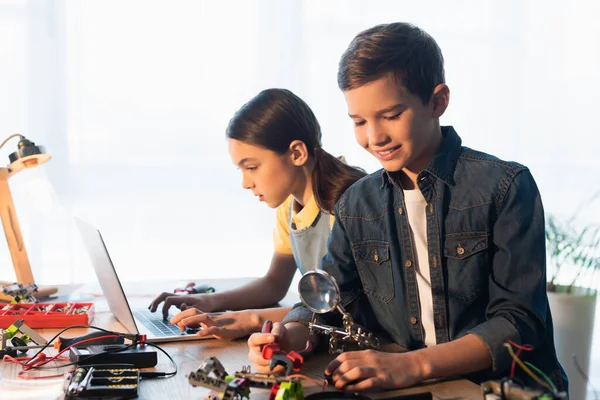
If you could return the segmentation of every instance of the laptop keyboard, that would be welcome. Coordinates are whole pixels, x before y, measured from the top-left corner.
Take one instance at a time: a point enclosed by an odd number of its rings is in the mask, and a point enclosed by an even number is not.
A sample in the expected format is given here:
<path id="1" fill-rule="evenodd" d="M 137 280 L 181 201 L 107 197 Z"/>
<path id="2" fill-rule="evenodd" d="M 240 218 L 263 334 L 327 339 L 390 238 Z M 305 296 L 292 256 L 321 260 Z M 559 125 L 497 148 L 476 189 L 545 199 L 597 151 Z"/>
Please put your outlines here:
<path id="1" fill-rule="evenodd" d="M 182 332 L 177 325 L 174 325 L 169 322 L 171 315 L 169 315 L 167 320 L 163 320 L 161 313 L 153 313 L 147 309 L 139 309 L 137 310 L 132 310 L 134 317 L 148 329 L 151 333 L 157 337 L 167 337 L 178 336 L 187 334 L 187 332 Z"/>

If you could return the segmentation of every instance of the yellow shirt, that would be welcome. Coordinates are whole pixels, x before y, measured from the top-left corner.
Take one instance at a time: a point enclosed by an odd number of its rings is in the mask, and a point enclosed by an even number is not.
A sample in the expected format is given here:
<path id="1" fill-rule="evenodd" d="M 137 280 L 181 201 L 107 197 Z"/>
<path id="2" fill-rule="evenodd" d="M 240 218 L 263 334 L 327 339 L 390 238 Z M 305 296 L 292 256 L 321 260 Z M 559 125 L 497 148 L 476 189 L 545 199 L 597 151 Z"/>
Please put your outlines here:
<path id="1" fill-rule="evenodd" d="M 292 250 L 290 241 L 289 220 L 290 207 L 292 200 L 295 204 L 292 213 L 292 221 L 298 230 L 311 226 L 320 212 L 320 210 L 313 196 L 300 211 L 296 211 L 299 206 L 291 194 L 286 201 L 276 209 L 276 222 L 273 236 L 275 252 L 281 254 L 292 255 Z M 332 227 L 336 218 L 331 214 L 330 223 Z"/>

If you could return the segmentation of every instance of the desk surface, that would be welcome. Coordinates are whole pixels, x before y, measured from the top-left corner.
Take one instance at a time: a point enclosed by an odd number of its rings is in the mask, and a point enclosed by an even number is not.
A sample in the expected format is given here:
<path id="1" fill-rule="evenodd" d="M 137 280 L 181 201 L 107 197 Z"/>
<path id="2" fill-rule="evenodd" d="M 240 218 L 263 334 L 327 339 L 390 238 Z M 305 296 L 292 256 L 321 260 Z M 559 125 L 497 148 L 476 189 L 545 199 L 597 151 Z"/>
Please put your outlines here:
<path id="1" fill-rule="evenodd" d="M 176 376 L 168 379 L 159 379 L 143 381 L 140 385 L 140 399 L 203 399 L 210 390 L 200 387 L 192 387 L 187 380 L 187 374 L 197 369 L 202 360 L 207 357 L 216 356 L 222 363 L 229 374 L 238 371 L 244 366 L 250 364 L 247 358 L 248 350 L 246 340 L 224 341 L 207 339 L 195 341 L 161 344 L 162 348 L 170 354 L 178 365 L 179 372 Z M 481 399 L 480 387 L 467 380 L 457 379 L 389 392 L 373 393 L 371 397 L 376 398 L 427 391 L 431 391 L 435 398 L 442 399 L 458 398 Z M 183 282 L 153 282 L 149 283 L 123 284 L 132 308 L 147 306 L 155 295 L 161 291 L 176 287 Z M 105 299 L 98 297 L 94 299 L 98 309 L 94 321 L 94 325 L 117 331 L 125 331 L 122 326 L 107 309 Z M 318 380 L 322 380 L 324 368 L 333 356 L 326 354 L 316 354 L 306 361 L 302 373 Z M 238 278 L 234 279 L 207 281 L 198 280 L 212 285 L 219 291 L 239 286 L 248 280 Z M 0 388 L 2 387 L 1 379 L 14 380 L 19 367 L 15 364 L 4 362 L 0 364 Z M 63 286 L 58 293 L 62 296 L 75 295 L 78 300 L 85 295 L 89 288 L 78 286 Z M 159 352 L 159 363 L 155 370 L 162 371 L 172 371 L 172 366 L 167 358 Z M 268 399 L 270 391 L 252 388 L 251 399 Z M 305 395 L 322 390 L 317 386 L 305 381 L 303 384 Z M 39 333 L 49 339 L 59 331 L 55 329 L 39 329 Z M 72 329 L 65 337 L 74 337 L 87 333 L 87 329 Z M 285 298 L 282 304 L 289 305 L 297 300 L 297 296 L 292 293 Z"/>

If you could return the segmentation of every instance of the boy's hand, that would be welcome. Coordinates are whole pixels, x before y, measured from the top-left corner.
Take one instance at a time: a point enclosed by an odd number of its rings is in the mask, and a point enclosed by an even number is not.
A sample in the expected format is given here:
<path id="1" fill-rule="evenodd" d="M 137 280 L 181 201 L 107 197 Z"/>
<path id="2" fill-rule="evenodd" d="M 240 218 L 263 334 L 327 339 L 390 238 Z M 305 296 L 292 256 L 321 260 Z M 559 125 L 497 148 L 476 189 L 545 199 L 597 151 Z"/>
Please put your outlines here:
<path id="1" fill-rule="evenodd" d="M 217 315 L 211 315 L 203 312 L 195 308 L 190 308 L 177 314 L 169 321 L 173 324 L 177 324 L 183 332 L 187 328 L 195 328 L 200 327 L 204 328 L 197 333 L 198 336 L 206 336 L 213 335 L 218 339 L 231 340 L 249 335 L 251 333 L 256 331 L 257 317 L 250 311 L 243 311 L 227 312 Z"/>
<path id="2" fill-rule="evenodd" d="M 282 350 L 287 351 L 289 347 L 289 338 L 286 337 L 287 333 L 285 326 L 280 323 L 274 323 L 271 333 L 253 333 L 248 340 L 249 350 L 248 359 L 254 363 L 255 368 L 258 373 L 273 373 L 277 374 L 284 371 L 284 368 L 280 365 L 273 370 L 269 369 L 270 360 L 262 358 L 262 348 L 264 345 L 276 342 Z"/>
<path id="3" fill-rule="evenodd" d="M 334 386 L 337 390 L 362 391 L 373 389 L 395 389 L 411 386 L 423 380 L 422 367 L 418 358 L 412 352 L 402 353 L 386 353 L 373 350 L 364 350 L 343 353 L 331 362 L 325 370 L 325 375 L 331 375 Z"/>
<path id="4" fill-rule="evenodd" d="M 154 300 L 149 307 L 151 312 L 155 312 L 162 301 L 164 303 L 162 309 L 163 317 L 165 320 L 168 316 L 168 311 L 171 306 L 176 306 L 181 310 L 185 310 L 189 308 L 195 308 L 207 312 L 215 311 L 211 302 L 206 294 L 179 295 L 169 292 L 164 292 Z"/>

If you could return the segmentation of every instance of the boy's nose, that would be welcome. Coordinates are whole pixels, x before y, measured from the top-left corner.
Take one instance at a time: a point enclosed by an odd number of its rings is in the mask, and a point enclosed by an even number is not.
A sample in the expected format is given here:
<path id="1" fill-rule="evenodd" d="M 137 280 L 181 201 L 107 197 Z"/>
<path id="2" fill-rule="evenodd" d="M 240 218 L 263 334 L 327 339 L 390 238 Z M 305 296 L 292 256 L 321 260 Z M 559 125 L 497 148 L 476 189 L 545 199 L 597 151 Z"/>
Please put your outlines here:
<path id="1" fill-rule="evenodd" d="M 386 144 L 389 139 L 387 135 L 383 129 L 380 124 L 374 123 L 368 125 L 367 131 L 368 137 L 368 143 L 370 147 L 376 147 L 381 146 Z"/>

